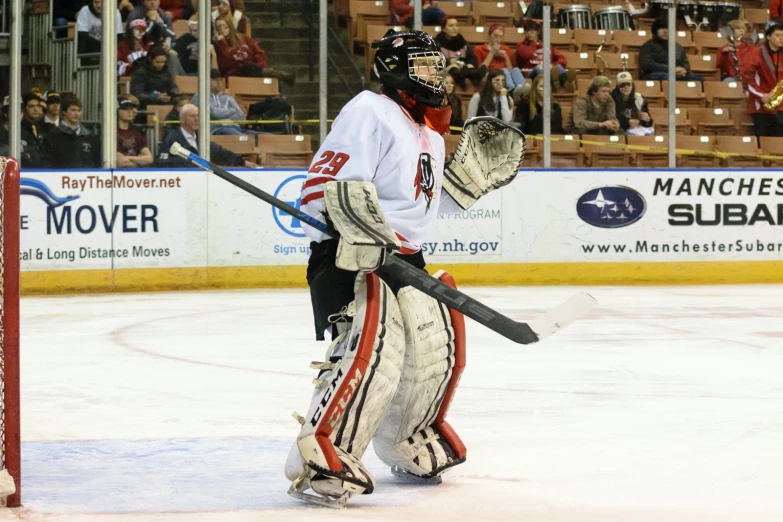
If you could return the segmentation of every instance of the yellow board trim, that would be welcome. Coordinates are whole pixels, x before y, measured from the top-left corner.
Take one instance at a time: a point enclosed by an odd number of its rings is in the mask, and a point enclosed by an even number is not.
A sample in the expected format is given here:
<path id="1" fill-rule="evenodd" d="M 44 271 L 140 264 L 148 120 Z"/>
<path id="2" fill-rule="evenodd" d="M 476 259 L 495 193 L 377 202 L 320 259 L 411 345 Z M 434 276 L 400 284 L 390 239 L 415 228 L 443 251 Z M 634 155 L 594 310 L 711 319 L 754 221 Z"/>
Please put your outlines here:
<path id="1" fill-rule="evenodd" d="M 783 261 L 767 261 L 753 262 L 636 263 L 558 263 L 429 265 L 430 273 L 443 268 L 451 273 L 460 285 L 502 286 L 507 285 L 637 285 L 783 283 Z M 176 268 L 22 272 L 21 277 L 21 295 L 38 295 L 99 292 L 127 292 L 179 290 L 248 288 L 290 288 L 306 286 L 305 266 L 246 266 L 242 267 Z"/>

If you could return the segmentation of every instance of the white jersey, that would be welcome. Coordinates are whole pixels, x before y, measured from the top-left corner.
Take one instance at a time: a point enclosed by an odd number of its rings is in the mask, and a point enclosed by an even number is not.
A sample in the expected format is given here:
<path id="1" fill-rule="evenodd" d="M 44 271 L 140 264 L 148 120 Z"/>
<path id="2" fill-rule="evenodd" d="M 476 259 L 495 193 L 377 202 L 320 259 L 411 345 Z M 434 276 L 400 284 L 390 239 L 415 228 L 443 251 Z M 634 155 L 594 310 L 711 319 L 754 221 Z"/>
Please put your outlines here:
<path id="1" fill-rule="evenodd" d="M 445 149 L 443 137 L 425 125 L 416 123 L 405 109 L 388 97 L 364 91 L 351 100 L 342 110 L 334 122 L 332 129 L 315 156 L 302 190 L 301 209 L 310 216 L 323 220 L 324 199 L 323 184 L 330 181 L 371 181 L 375 186 L 379 202 L 388 223 L 396 233 L 402 244 L 401 253 L 410 254 L 419 251 L 435 223 L 438 213 L 455 213 L 461 210 L 451 197 L 442 190 Z M 328 236 L 305 224 L 305 232 L 313 241 L 321 242 Z"/>

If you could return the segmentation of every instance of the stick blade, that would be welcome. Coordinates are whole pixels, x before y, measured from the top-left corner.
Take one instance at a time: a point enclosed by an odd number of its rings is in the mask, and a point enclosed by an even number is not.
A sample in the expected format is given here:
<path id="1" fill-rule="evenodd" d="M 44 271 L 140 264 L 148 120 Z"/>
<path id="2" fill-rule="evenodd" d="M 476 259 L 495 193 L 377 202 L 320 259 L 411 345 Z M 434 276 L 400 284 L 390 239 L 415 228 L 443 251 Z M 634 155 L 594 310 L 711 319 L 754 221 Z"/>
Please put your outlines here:
<path id="1" fill-rule="evenodd" d="M 593 310 L 597 305 L 597 301 L 589 294 L 583 292 L 575 295 L 560 305 L 531 321 L 528 324 L 540 339 L 547 337 L 564 328 Z"/>

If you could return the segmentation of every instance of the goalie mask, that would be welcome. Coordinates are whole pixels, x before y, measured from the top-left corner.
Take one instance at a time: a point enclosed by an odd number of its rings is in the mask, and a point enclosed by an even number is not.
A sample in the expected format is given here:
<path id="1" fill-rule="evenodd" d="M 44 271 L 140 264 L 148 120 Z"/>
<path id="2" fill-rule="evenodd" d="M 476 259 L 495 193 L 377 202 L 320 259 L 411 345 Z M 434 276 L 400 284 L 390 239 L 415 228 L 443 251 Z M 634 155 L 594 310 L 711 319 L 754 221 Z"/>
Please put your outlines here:
<path id="1" fill-rule="evenodd" d="M 377 49 L 374 61 L 374 69 L 382 85 L 402 92 L 420 104 L 437 108 L 444 107 L 446 98 L 444 81 L 445 59 L 438 45 L 430 35 L 421 31 L 412 31 L 396 32 L 390 29 L 379 42 L 372 44 L 373 48 Z"/>

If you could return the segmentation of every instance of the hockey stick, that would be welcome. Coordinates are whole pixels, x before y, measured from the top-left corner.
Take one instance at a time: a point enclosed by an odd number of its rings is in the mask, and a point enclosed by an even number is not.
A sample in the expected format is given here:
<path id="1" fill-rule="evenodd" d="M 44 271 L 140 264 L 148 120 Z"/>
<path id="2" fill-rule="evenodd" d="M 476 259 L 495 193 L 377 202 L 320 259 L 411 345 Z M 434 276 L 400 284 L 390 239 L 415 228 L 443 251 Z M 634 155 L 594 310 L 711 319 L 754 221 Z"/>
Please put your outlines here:
<path id="1" fill-rule="evenodd" d="M 382 270 L 450 307 L 492 330 L 517 343 L 524 344 L 534 343 L 558 331 L 592 310 L 598 303 L 587 293 L 579 293 L 560 305 L 528 323 L 515 321 L 499 313 L 485 305 L 392 255 L 387 255 Z M 339 238 L 338 233 L 328 225 L 265 192 L 183 147 L 175 142 L 170 149 L 171 154 L 177 155 L 212 173 L 290 215 L 334 238 Z"/>

